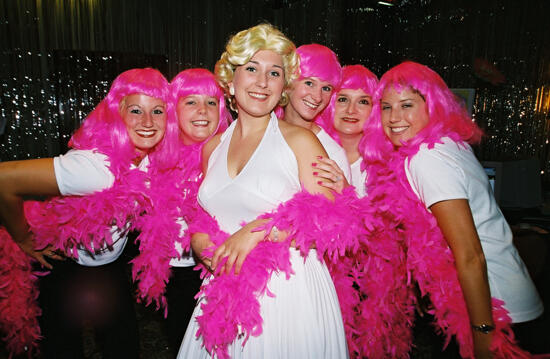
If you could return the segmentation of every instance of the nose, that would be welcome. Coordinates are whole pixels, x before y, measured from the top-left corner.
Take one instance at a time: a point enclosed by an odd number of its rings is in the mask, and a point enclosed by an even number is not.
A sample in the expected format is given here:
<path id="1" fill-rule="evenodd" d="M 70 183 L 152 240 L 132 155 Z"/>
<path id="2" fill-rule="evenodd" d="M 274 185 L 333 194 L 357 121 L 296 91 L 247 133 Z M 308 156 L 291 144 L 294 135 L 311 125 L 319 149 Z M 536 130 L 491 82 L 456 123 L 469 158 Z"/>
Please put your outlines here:
<path id="1" fill-rule="evenodd" d="M 400 116 L 399 111 L 394 111 L 392 107 L 390 110 L 390 112 L 389 119 L 390 123 L 396 123 L 400 121 L 401 120 Z"/>
<path id="2" fill-rule="evenodd" d="M 258 71 L 258 74 L 256 78 L 256 84 L 258 87 L 265 88 L 267 87 L 267 80 L 268 72 L 266 72 Z"/>
<path id="3" fill-rule="evenodd" d="M 153 125 L 153 121 L 152 114 L 150 113 L 145 113 L 143 117 L 141 122 L 142 126 L 147 127 L 152 127 Z"/>
<path id="4" fill-rule="evenodd" d="M 312 98 L 315 102 L 320 102 L 322 98 L 322 87 L 318 86 L 317 86 L 311 90 L 311 94 Z"/>
<path id="5" fill-rule="evenodd" d="M 356 111 L 356 104 L 352 102 L 350 102 L 347 107 L 346 112 L 348 114 L 354 114 Z"/>
<path id="6" fill-rule="evenodd" d="M 206 105 L 205 103 L 201 101 L 199 104 L 198 110 L 199 114 L 204 114 L 206 111 Z"/>

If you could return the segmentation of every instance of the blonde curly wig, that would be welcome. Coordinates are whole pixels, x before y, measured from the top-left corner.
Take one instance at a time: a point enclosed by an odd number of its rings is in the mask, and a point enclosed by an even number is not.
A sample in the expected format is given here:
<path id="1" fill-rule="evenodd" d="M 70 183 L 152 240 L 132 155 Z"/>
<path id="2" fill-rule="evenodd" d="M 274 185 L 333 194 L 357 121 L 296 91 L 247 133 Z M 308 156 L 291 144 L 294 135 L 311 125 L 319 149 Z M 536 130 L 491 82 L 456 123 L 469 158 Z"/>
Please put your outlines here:
<path id="1" fill-rule="evenodd" d="M 224 90 L 226 95 L 229 100 L 230 107 L 235 111 L 236 107 L 234 97 L 229 94 L 229 83 L 233 81 L 234 72 L 237 67 L 248 63 L 255 53 L 261 50 L 271 50 L 281 55 L 283 59 L 283 63 L 285 79 L 285 90 L 293 80 L 299 77 L 299 60 L 294 43 L 275 27 L 270 24 L 264 23 L 239 32 L 235 35 L 231 37 L 226 46 L 226 50 L 217 62 L 215 68 L 215 73 L 218 81 Z M 284 90 L 279 104 L 283 106 L 288 103 L 288 96 Z"/>

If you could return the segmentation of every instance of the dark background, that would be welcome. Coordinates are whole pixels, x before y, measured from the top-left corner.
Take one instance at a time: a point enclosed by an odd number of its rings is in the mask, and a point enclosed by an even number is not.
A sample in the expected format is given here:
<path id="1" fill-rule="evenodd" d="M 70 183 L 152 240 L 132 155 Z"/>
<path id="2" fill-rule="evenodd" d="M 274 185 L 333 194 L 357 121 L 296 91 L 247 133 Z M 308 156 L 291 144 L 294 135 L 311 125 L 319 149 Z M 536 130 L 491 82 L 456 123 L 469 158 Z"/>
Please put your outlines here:
<path id="1" fill-rule="evenodd" d="M 548 141 L 550 130 L 550 65 L 549 26 L 550 0 L 393 0 L 394 6 L 389 7 L 370 0 L 223 0 L 0 0 L 0 160 L 53 156 L 65 151 L 69 136 L 86 115 L 100 100 L 117 74 L 128 68 L 151 66 L 158 68 L 170 79 L 181 70 L 191 67 L 205 67 L 212 70 L 230 34 L 267 20 L 276 25 L 298 45 L 315 42 L 327 45 L 335 51 L 343 64 L 361 63 L 379 75 L 406 58 L 426 64 L 441 74 L 451 88 L 475 88 L 474 118 L 486 132 L 486 138 L 475 152 L 481 160 L 539 159 L 545 183 L 550 182 L 550 154 Z"/>
<path id="2" fill-rule="evenodd" d="M 343 65 L 361 63 L 380 76 L 391 67 L 407 59 L 425 64 L 437 71 L 451 88 L 474 88 L 473 117 L 486 134 L 482 144 L 474 149 L 480 160 L 502 161 L 535 159 L 541 170 L 546 200 L 543 222 L 525 219 L 530 212 L 509 210 L 505 214 L 511 223 L 540 224 L 547 229 L 550 210 L 550 39 L 550 0 L 392 0 L 393 6 L 386 6 L 372 0 L 226 0 L 0 0 L 0 161 L 54 156 L 66 151 L 66 145 L 73 131 L 106 93 L 112 80 L 121 72 L 129 68 L 151 66 L 159 69 L 170 79 L 180 71 L 192 67 L 204 67 L 212 70 L 229 37 L 238 31 L 266 21 L 277 26 L 298 45 L 315 42 L 329 46 L 337 53 Z M 550 291 L 548 277 L 550 270 L 548 235 L 534 232 L 524 225 L 516 233 L 517 245 L 549 309 Z M 160 316 L 152 311 L 145 311 L 140 307 L 140 328 L 144 357 L 168 357 L 159 327 Z M 421 336 L 412 358 L 430 358 L 423 345 Z M 88 357 L 97 357 L 91 343 Z"/>

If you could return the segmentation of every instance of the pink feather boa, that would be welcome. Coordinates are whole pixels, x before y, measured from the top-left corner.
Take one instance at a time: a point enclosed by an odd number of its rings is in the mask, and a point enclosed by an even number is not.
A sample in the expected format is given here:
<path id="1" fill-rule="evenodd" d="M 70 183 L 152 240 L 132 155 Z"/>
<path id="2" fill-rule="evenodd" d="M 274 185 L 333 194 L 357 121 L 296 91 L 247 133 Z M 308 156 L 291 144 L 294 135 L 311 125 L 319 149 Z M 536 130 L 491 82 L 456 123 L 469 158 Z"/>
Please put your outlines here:
<path id="1" fill-rule="evenodd" d="M 227 347 L 239 336 L 244 336 L 244 344 L 250 336 L 259 336 L 262 332 L 262 321 L 258 298 L 264 295 L 273 296 L 268 287 L 269 280 L 274 272 L 286 273 L 287 278 L 293 274 L 290 259 L 289 245 L 292 240 L 303 256 L 307 256 L 311 247 L 316 246 L 318 258 L 337 263 L 339 258 L 347 252 L 354 253 L 360 248 L 360 239 L 366 237 L 369 232 L 364 224 L 368 219 L 350 215 L 361 206 L 352 187 L 339 195 L 332 201 L 321 195 L 312 195 L 304 190 L 298 193 L 290 200 L 279 205 L 275 211 L 261 215 L 259 219 L 270 219 L 266 224 L 256 229 L 270 232 L 273 225 L 290 235 L 282 242 L 262 241 L 249 254 L 244 262 L 240 275 L 215 273 L 203 286 L 200 293 L 206 300 L 201 304 L 202 314 L 197 319 L 199 326 L 197 336 L 202 336 L 203 344 L 207 350 L 221 359 L 228 358 Z M 223 243 L 229 235 L 221 231 L 215 222 L 203 211 L 189 227 L 189 233 L 209 233 L 211 239 L 217 246 Z M 207 270 L 203 267 L 203 276 L 209 275 Z"/>
<path id="2" fill-rule="evenodd" d="M 328 262 L 329 267 L 338 295 L 344 321 L 350 358 L 408 358 L 412 342 L 412 314 L 414 310 L 414 297 L 410 295 L 411 291 L 406 275 L 404 243 L 399 238 L 396 228 L 391 228 L 387 222 L 386 227 L 373 232 L 361 242 L 361 249 L 355 253 L 349 253 L 338 261 Z"/>
<path id="3" fill-rule="evenodd" d="M 138 169 L 125 171 L 121 177 L 116 179 L 112 187 L 87 196 L 62 196 L 52 198 L 44 202 L 28 201 L 24 203 L 25 215 L 35 239 L 35 248 L 40 249 L 50 245 L 77 259 L 78 255 L 77 248 L 85 248 L 92 252 L 92 248 L 100 248 L 106 245 L 112 245 L 110 230 L 115 225 L 120 228 L 134 229 L 136 220 L 142 211 L 152 204 L 147 197 L 146 173 Z M 37 317 L 41 312 L 36 301 L 38 294 L 36 275 L 31 272 L 31 258 L 25 255 L 3 228 L 0 237 L 0 257 L 2 261 L 2 268 L 10 268 L 10 271 L 0 270 L 0 311 L 0 327 L 6 334 L 7 347 L 11 354 L 17 355 L 25 351 L 25 348 L 36 350 L 40 334 Z"/>
<path id="4" fill-rule="evenodd" d="M 14 355 L 18 356 L 27 353 L 29 358 L 38 352 L 38 342 L 41 337 L 37 318 L 41 313 L 41 309 L 35 304 L 38 296 L 37 283 L 37 277 L 38 273 L 34 273 L 28 257 L 11 238 L 5 228 L 0 228 L 0 330 L 4 333 L 3 340 L 7 343 L 6 348 L 10 354 L 10 358 Z"/>
<path id="5" fill-rule="evenodd" d="M 407 276 L 412 277 L 418 282 L 422 295 L 429 294 L 433 305 L 433 313 L 438 330 L 446 336 L 448 343 L 454 335 L 459 345 L 461 357 L 473 359 L 474 353 L 470 321 L 454 263 L 454 258 L 432 214 L 427 211 L 425 207 L 414 193 L 407 180 L 404 168 L 405 157 L 416 155 L 420 145 L 412 147 L 403 147 L 388 156 L 387 162 L 371 164 L 367 169 L 369 176 L 369 196 L 374 198 L 380 207 L 390 210 L 397 224 L 402 225 L 406 251 L 406 262 Z M 510 319 L 502 305 L 502 301 L 493 299 L 493 316 L 496 326 L 491 347 L 495 358 L 529 358 L 530 354 L 517 347 L 510 326 Z M 438 141 L 431 141 L 430 148 Z"/>
<path id="6" fill-rule="evenodd" d="M 196 199 L 202 177 L 200 162 L 202 144 L 184 147 L 185 154 L 176 168 L 165 171 L 157 171 L 153 168 L 150 172 L 150 196 L 152 203 L 151 210 L 141 215 L 136 224 L 140 229 L 140 233 L 136 240 L 139 244 L 140 254 L 132 260 L 132 273 L 134 281 L 138 283 L 138 300 L 148 304 L 155 303 L 157 309 L 164 308 L 165 317 L 168 311 L 165 295 L 166 284 L 171 274 L 170 259 L 180 257 L 174 245 L 175 241 L 179 241 L 185 250 L 189 250 L 189 237 L 182 236 L 181 225 L 177 221 L 193 222 L 197 212 Z"/>

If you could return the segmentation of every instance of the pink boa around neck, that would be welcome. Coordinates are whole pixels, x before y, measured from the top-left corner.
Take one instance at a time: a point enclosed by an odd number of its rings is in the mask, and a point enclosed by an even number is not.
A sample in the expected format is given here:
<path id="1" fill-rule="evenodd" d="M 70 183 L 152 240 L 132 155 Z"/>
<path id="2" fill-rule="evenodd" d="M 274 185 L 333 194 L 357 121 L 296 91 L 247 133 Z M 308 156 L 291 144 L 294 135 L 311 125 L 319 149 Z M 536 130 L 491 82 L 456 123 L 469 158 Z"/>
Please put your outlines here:
<path id="1" fill-rule="evenodd" d="M 472 334 L 469 317 L 457 274 L 453 255 L 433 216 L 414 193 L 406 177 L 404 166 L 405 159 L 415 155 L 420 148 L 420 144 L 414 146 L 404 146 L 388 155 L 387 161 L 374 163 L 367 167 L 369 196 L 380 208 L 388 210 L 394 218 L 397 227 L 401 228 L 406 252 L 406 278 L 414 278 L 418 284 L 422 295 L 429 295 L 434 308 L 429 312 L 434 315 L 437 330 L 445 335 L 447 343 L 455 336 L 460 349 L 460 355 L 465 358 L 473 358 L 474 354 Z M 493 299 L 493 318 L 496 326 L 491 347 L 495 358 L 530 358 L 529 354 L 517 347 L 510 325 L 510 319 L 500 300 Z M 428 143 L 428 148 L 433 148 L 434 144 L 440 141 L 436 140 Z"/>
<path id="2" fill-rule="evenodd" d="M 78 258 L 78 248 L 85 248 L 93 253 L 93 248 L 97 249 L 112 245 L 111 230 L 113 226 L 130 230 L 134 228 L 136 220 L 142 211 L 151 205 L 147 196 L 146 173 L 138 169 L 128 170 L 116 179 L 112 187 L 90 195 L 82 196 L 63 196 L 55 197 L 43 202 L 29 201 L 24 202 L 25 215 L 35 239 L 35 248 L 40 249 L 50 245 L 55 249 L 63 251 L 69 257 Z M 10 268 L 10 271 L 0 270 L 0 306 L 2 314 L 0 316 L 0 326 L 6 333 L 7 348 L 14 354 L 18 355 L 28 349 L 37 348 L 40 335 L 37 317 L 41 312 L 36 301 L 38 294 L 36 277 L 31 270 L 31 258 L 25 255 L 3 228 L 0 237 L 0 257 L 2 261 L 2 268 Z"/>
<path id="3" fill-rule="evenodd" d="M 141 232 L 136 240 L 139 244 L 140 253 L 132 261 L 132 275 L 138 286 L 138 299 L 148 305 L 154 302 L 157 309 L 164 308 L 165 317 L 168 311 L 165 295 L 166 285 L 171 274 L 170 260 L 180 256 L 175 247 L 175 242 L 179 241 L 186 252 L 190 247 L 189 237 L 182 233 L 180 222 L 192 223 L 197 213 L 196 198 L 202 177 L 200 163 L 202 143 L 197 145 L 183 147 L 184 154 L 179 162 L 177 167 L 166 171 L 158 171 L 153 168 L 150 172 L 150 196 L 152 203 L 151 210 L 144 213 L 136 220 Z"/>
<path id="4" fill-rule="evenodd" d="M 281 204 L 275 211 L 261 215 L 260 219 L 271 219 L 266 224 L 258 228 L 269 233 L 274 226 L 290 235 L 282 242 L 262 241 L 251 251 L 244 262 L 239 275 L 215 273 L 202 287 L 200 294 L 205 300 L 201 303 L 202 314 L 196 318 L 200 326 L 196 336 L 202 336 L 203 344 L 209 352 L 221 359 L 228 358 L 227 348 L 239 336 L 245 336 L 244 344 L 250 336 L 259 336 L 262 332 L 262 321 L 258 298 L 264 295 L 274 296 L 269 290 L 269 280 L 274 272 L 285 273 L 288 279 L 293 273 L 289 251 L 290 241 L 294 241 L 302 256 L 307 257 L 310 247 L 315 246 L 320 259 L 324 258 L 335 263 L 347 252 L 354 253 L 360 248 L 360 242 L 369 232 L 364 224 L 368 219 L 349 215 L 359 208 L 359 202 L 353 188 L 350 187 L 332 201 L 321 195 L 312 195 L 304 190 L 298 193 L 290 200 Z M 228 237 L 206 213 L 202 212 L 189 227 L 189 233 L 209 233 L 212 241 L 219 247 Z M 203 266 L 203 276 L 207 276 L 208 272 Z"/>

